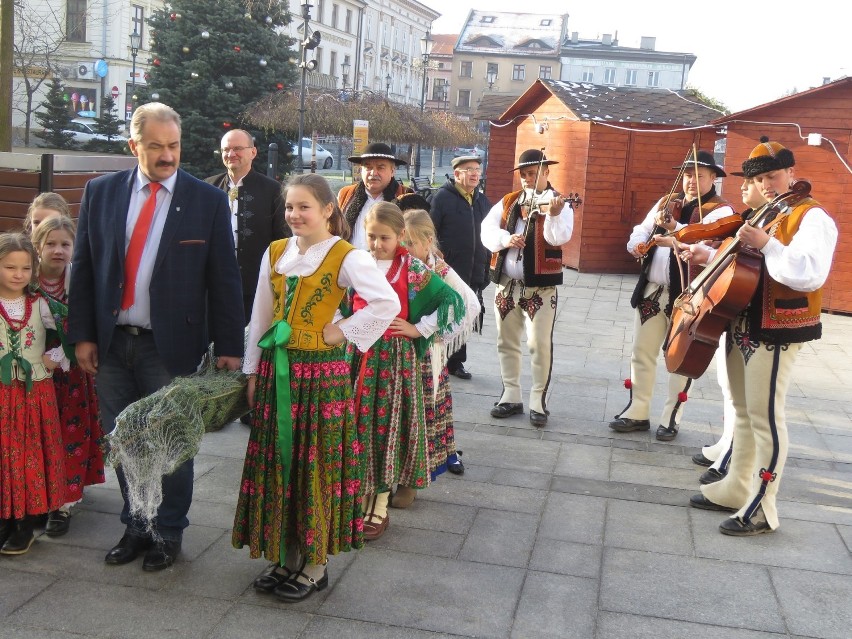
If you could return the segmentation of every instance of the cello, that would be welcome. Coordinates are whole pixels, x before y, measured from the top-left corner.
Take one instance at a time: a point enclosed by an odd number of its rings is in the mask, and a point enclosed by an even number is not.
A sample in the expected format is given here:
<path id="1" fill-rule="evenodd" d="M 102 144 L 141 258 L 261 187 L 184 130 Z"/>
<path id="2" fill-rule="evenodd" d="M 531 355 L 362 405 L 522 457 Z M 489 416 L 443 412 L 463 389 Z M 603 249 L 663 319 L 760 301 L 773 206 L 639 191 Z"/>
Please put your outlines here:
<path id="1" fill-rule="evenodd" d="M 764 255 L 757 249 L 746 246 L 735 236 L 724 240 L 713 259 L 675 301 L 665 343 L 665 361 L 669 372 L 696 379 L 706 371 L 717 349 L 721 335 L 751 300 L 759 285 Z M 776 197 L 759 209 L 746 223 L 758 227 L 771 215 L 781 215 L 810 194 L 811 184 L 804 180 L 793 180 L 789 191 Z"/>

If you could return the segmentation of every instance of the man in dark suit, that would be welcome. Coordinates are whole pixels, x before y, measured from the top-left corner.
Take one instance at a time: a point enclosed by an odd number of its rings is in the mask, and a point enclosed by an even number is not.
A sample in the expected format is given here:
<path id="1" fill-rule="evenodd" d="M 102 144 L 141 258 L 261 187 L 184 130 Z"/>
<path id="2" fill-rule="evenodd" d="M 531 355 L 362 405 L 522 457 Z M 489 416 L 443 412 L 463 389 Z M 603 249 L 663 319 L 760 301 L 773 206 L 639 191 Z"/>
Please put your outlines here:
<path id="1" fill-rule="evenodd" d="M 246 319 L 250 317 L 262 257 L 271 242 L 292 235 L 284 219 L 284 207 L 281 184 L 253 169 L 251 165 L 257 154 L 253 137 L 246 130 L 234 129 L 223 136 L 220 147 L 223 162 L 227 171 L 210 177 L 204 180 L 228 193 L 237 259 L 242 279 L 244 307 Z"/>
<path id="2" fill-rule="evenodd" d="M 241 287 L 230 224 L 227 197 L 219 190 L 179 170 L 181 135 L 180 117 L 174 110 L 158 102 L 140 106 L 132 116 L 130 146 L 139 168 L 95 178 L 86 185 L 80 210 L 70 289 L 69 337 L 76 346 L 76 357 L 82 369 L 97 376 L 97 389 L 104 431 L 113 431 L 116 416 L 128 405 L 170 383 L 175 376 L 193 373 L 212 340 L 220 369 L 238 370 L 243 352 L 244 319 Z M 153 571 L 169 567 L 179 552 L 192 496 L 194 463 L 191 458 L 163 480 L 163 500 L 156 517 L 156 543 L 143 524 L 129 514 L 126 481 L 119 467 L 117 474 L 124 499 L 121 521 L 127 526 L 123 538 L 105 557 L 106 564 L 127 564 L 145 550 L 143 569 Z"/>

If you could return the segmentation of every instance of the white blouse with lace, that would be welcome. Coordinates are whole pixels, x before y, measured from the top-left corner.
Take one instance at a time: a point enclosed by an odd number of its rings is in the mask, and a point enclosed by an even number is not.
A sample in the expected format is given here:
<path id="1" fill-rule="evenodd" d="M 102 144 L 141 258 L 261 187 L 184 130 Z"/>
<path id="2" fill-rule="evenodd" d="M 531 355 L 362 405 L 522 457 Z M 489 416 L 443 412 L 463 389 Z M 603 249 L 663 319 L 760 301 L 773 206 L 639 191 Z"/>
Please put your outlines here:
<path id="1" fill-rule="evenodd" d="M 339 311 L 335 313 L 334 322 L 342 331 L 347 340 L 353 343 L 360 351 L 365 352 L 379 339 L 400 311 L 400 305 L 395 293 L 369 253 L 359 250 L 352 250 L 344 258 L 338 277 L 338 285 L 343 288 L 353 288 L 368 304 L 348 318 L 343 318 Z M 269 248 L 262 259 L 249 328 L 248 340 L 242 372 L 255 375 L 259 365 L 261 350 L 257 343 L 273 322 L 273 309 L 274 295 L 270 279 Z M 304 253 L 300 253 L 296 239 L 288 241 L 285 251 L 274 266 L 275 272 L 289 276 L 306 276 L 312 274 L 321 264 L 329 251 L 340 238 L 334 236 L 308 248 Z"/>

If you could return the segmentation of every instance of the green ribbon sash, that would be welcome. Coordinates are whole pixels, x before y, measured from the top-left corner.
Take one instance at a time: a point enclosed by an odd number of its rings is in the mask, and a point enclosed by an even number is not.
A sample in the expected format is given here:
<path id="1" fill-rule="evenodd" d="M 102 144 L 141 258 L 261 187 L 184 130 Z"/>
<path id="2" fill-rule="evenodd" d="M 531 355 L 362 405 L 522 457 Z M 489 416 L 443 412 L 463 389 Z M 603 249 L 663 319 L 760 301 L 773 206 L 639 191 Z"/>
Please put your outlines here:
<path id="1" fill-rule="evenodd" d="M 12 367 L 16 361 L 25 374 L 25 382 L 27 392 L 31 391 L 33 383 L 32 376 L 32 364 L 22 356 L 13 352 L 9 352 L 0 359 L 0 382 L 5 385 L 11 385 L 14 378 Z"/>
<path id="2" fill-rule="evenodd" d="M 282 485 L 285 492 L 288 484 L 291 466 L 293 440 L 292 407 L 289 368 L 289 360 L 287 348 L 292 330 L 290 325 L 283 319 L 275 322 L 261 338 L 258 343 L 259 348 L 273 350 L 273 359 L 275 371 L 277 429 L 277 446 L 282 469 Z M 279 564 L 283 565 L 285 553 L 284 534 L 282 529 L 280 543 L 280 555 Z"/>

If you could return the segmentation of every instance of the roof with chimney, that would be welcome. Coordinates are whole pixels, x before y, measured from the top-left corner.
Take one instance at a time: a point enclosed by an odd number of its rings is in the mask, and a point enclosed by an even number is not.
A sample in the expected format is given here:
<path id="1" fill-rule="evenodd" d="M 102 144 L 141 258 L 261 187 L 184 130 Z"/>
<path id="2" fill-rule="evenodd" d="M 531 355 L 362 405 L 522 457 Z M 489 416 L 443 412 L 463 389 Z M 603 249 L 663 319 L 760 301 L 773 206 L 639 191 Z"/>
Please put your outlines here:
<path id="1" fill-rule="evenodd" d="M 559 55 L 560 43 L 563 37 L 567 22 L 568 14 L 538 14 L 501 12 L 471 9 L 456 44 L 456 52 L 490 53 L 516 56 L 555 57 Z"/>

